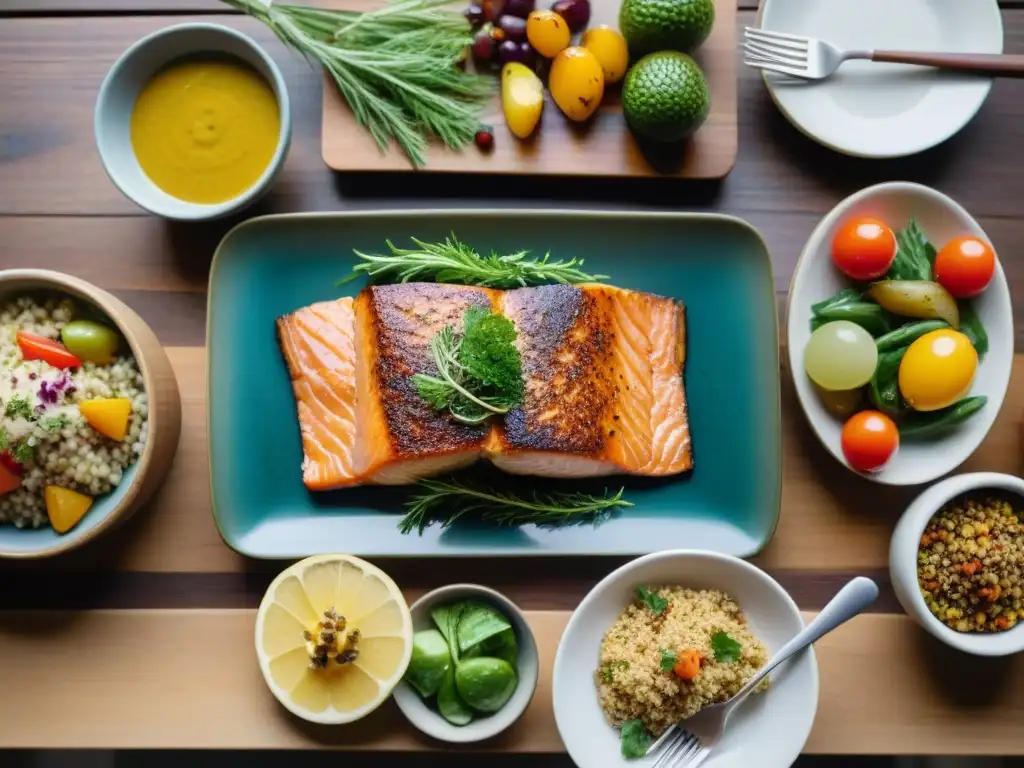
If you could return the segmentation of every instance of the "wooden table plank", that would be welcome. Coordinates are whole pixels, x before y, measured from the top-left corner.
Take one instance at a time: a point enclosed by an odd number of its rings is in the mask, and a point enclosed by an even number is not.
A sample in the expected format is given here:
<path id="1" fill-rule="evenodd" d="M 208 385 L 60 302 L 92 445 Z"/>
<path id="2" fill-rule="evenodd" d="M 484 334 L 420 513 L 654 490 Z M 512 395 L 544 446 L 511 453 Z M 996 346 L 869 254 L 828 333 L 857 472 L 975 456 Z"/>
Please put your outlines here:
<path id="1" fill-rule="evenodd" d="M 754 561 L 766 568 L 817 571 L 886 568 L 889 539 L 894 522 L 919 489 L 883 487 L 852 475 L 822 450 L 799 410 L 788 373 L 783 370 L 783 512 L 773 541 Z M 253 565 L 223 545 L 213 521 L 208 482 L 205 425 L 205 352 L 199 348 L 170 348 L 169 353 L 178 379 L 183 403 L 182 437 L 173 469 L 156 499 L 119 530 L 93 546 L 59 561 L 14 566 L 19 569 L 75 569 L 100 565 L 105 569 L 184 572 L 240 572 L 278 569 L 276 564 Z M 563 580 L 573 585 L 557 597 L 559 608 L 575 605 L 588 584 L 623 560 L 605 557 L 588 566 L 573 558 L 536 558 L 502 575 L 494 575 L 493 561 L 459 562 L 459 576 L 491 582 L 507 577 L 506 581 L 537 585 L 536 598 L 556 592 L 551 585 Z M 996 471 L 1022 473 L 1021 424 L 1024 412 L 1024 355 L 1018 355 L 1006 402 L 986 441 L 959 471 Z M 416 589 L 450 582 L 449 570 L 424 568 L 421 561 L 396 562 L 398 571 L 408 578 L 403 583 Z M 686 542 L 657 542 L 657 547 L 685 546 Z"/>
<path id="2" fill-rule="evenodd" d="M 825 212 L 843 196 L 870 183 L 897 178 L 913 179 L 935 186 L 955 197 L 976 216 L 1017 216 L 1024 193 L 1024 177 L 1005 161 L 1024 131 L 1024 80 L 999 80 L 987 104 L 972 124 L 947 144 L 909 159 L 869 162 L 837 155 L 805 138 L 777 113 L 755 72 L 743 68 L 739 81 L 740 155 L 735 171 L 722 183 L 678 183 L 672 180 L 596 180 L 584 186 L 573 180 L 514 176 L 484 185 L 483 193 L 497 202 L 532 197 L 568 205 L 588 202 L 748 211 Z M 13 18 L 0 23 L 0 116 L 6 136 L 0 144 L 0 214 L 145 214 L 122 197 L 105 176 L 93 146 L 92 111 L 99 82 L 119 54 L 142 35 L 186 17 L 125 17 L 112 26 L 107 18 Z M 482 181 L 463 176 L 403 174 L 401 186 L 390 175 L 332 174 L 321 162 L 319 140 L 321 81 L 298 57 L 286 51 L 268 30 L 249 18 L 209 15 L 196 18 L 223 22 L 254 35 L 282 66 L 292 99 L 295 131 L 291 152 L 278 183 L 255 211 L 328 210 L 359 205 L 400 206 L 427 198 L 479 204 Z M 1007 51 L 1024 51 L 1024 10 L 1004 13 Z M 751 23 L 753 11 L 743 11 L 738 24 Z"/>
<path id="3" fill-rule="evenodd" d="M 431 741 L 414 731 L 391 702 L 355 726 L 340 728 L 312 727 L 287 714 L 266 690 L 252 652 L 253 610 L 229 611 L 101 611 L 78 613 L 0 613 L 0 677 L 11 694 L 0 698 L 0 748 L 175 748 L 338 748 L 397 751 L 454 748 Z M 955 656 L 904 616 L 862 615 L 815 645 L 822 678 L 818 712 L 807 753 L 1008 755 L 1024 752 L 1019 730 L 1024 702 L 1017 693 L 1024 683 L 1024 665 L 1019 658 L 989 659 Z M 476 748 L 490 751 L 543 753 L 563 751 L 552 713 L 550 678 L 555 651 L 569 614 L 562 612 L 528 612 L 541 655 L 541 681 L 524 718 L 503 735 Z M 60 712 L 73 713 L 54 726 L 55 697 Z"/>

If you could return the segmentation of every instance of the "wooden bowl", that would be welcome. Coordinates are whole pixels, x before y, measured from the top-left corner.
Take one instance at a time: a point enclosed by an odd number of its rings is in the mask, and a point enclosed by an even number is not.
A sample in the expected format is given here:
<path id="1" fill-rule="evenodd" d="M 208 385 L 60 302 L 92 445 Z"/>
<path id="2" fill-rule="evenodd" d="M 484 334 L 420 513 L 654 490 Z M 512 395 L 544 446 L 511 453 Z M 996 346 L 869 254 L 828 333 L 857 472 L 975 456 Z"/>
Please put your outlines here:
<path id="1" fill-rule="evenodd" d="M 73 276 L 52 271 L 31 269 L 0 270 L 0 303 L 19 294 L 39 292 L 62 294 L 98 309 L 116 326 L 130 347 L 142 375 L 149 405 L 148 436 L 142 456 L 126 471 L 120 484 L 110 492 L 99 497 L 82 521 L 68 533 L 60 536 L 50 528 L 19 529 L 12 525 L 0 525 L 0 558 L 27 559 L 50 557 L 78 548 L 128 518 L 153 495 L 170 469 L 180 436 L 181 408 L 177 383 L 168 357 L 151 329 L 132 309 L 109 293 Z"/>

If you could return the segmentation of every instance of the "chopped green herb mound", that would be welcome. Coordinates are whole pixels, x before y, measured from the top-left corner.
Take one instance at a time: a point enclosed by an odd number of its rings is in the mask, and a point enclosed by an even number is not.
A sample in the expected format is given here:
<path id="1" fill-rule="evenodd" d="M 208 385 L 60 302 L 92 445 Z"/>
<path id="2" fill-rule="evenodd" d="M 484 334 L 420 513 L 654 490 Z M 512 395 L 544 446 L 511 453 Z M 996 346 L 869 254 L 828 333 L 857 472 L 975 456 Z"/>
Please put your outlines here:
<path id="1" fill-rule="evenodd" d="M 22 418 L 30 421 L 34 415 L 28 397 L 21 395 L 13 395 L 7 403 L 5 409 L 5 415 L 9 418 Z"/>
<path id="2" fill-rule="evenodd" d="M 16 445 L 11 448 L 11 454 L 15 461 L 20 464 L 24 464 L 32 460 L 36 449 L 27 442 L 23 442 Z"/>
<path id="3" fill-rule="evenodd" d="M 638 586 L 636 590 L 639 600 L 644 604 L 657 616 L 663 614 L 668 607 L 669 603 L 667 599 L 660 597 L 658 594 L 643 586 Z"/>
<path id="4" fill-rule="evenodd" d="M 635 719 L 624 722 L 620 728 L 620 743 L 622 756 L 628 759 L 637 759 L 645 757 L 652 741 L 641 719 Z"/>
<path id="5" fill-rule="evenodd" d="M 742 648 L 741 644 L 725 632 L 718 632 L 712 635 L 711 642 L 712 649 L 716 661 L 721 662 L 729 663 L 737 661 L 740 657 Z"/>
<path id="6" fill-rule="evenodd" d="M 672 671 L 678 662 L 678 656 L 674 651 L 666 650 L 662 650 L 662 654 L 660 664 L 662 671 Z"/>

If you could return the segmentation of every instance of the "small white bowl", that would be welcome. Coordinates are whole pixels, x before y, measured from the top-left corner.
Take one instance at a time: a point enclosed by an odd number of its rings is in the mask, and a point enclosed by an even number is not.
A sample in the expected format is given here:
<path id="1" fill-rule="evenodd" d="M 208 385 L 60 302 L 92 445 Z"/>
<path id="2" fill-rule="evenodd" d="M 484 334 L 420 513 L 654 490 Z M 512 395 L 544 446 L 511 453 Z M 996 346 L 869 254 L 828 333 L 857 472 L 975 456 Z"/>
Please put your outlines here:
<path id="1" fill-rule="evenodd" d="M 553 671 L 554 712 L 560 736 L 576 765 L 587 768 L 628 768 L 639 763 L 622 758 L 618 731 L 609 725 L 599 704 L 595 678 L 603 636 L 635 597 L 636 586 L 677 585 L 694 589 L 722 589 L 737 601 L 754 633 L 773 654 L 805 627 L 796 603 L 776 581 L 755 566 L 737 558 L 706 551 L 672 550 L 643 556 L 617 569 L 594 587 L 573 614 L 559 644 Z M 704 764 L 708 768 L 788 768 L 797 759 L 812 728 L 818 701 L 818 670 L 812 647 L 779 667 L 772 675 L 768 691 L 751 696 L 730 719 L 723 737 Z"/>
<path id="2" fill-rule="evenodd" d="M 959 204 L 940 192 L 915 183 L 891 182 L 866 188 L 842 201 L 816 226 L 797 263 L 790 288 L 787 310 L 787 335 L 788 359 L 800 403 L 818 439 L 841 464 L 848 466 L 841 449 L 842 421 L 827 413 L 803 367 L 803 353 L 810 336 L 811 305 L 852 284 L 833 264 L 830 244 L 839 225 L 851 216 L 873 216 L 881 219 L 895 230 L 904 227 L 913 215 L 937 249 L 957 235 L 973 234 L 991 243 L 983 229 Z M 976 450 L 990 429 L 1002 405 L 1009 382 L 1014 356 L 1014 327 L 1010 293 L 1002 266 L 998 261 L 994 278 L 984 293 L 971 301 L 989 336 L 989 351 L 980 364 L 970 394 L 988 396 L 986 406 L 962 425 L 929 441 L 902 441 L 897 454 L 881 472 L 864 475 L 873 481 L 888 485 L 912 485 L 930 482 L 954 470 Z M 999 244 L 992 244 L 999 254 Z"/>
<path id="3" fill-rule="evenodd" d="M 990 490 L 1017 497 L 1018 503 L 1024 504 L 1024 480 L 1015 476 L 998 473 L 981 472 L 954 476 L 934 485 L 923 492 L 907 507 L 895 528 L 891 541 L 889 558 L 890 578 L 897 597 L 907 614 L 932 635 L 947 645 L 967 653 L 980 656 L 1004 656 L 1024 650 L 1024 622 L 1007 631 L 989 634 L 968 634 L 954 631 L 931 614 L 922 597 L 917 577 L 917 557 L 922 533 L 933 516 L 951 500 L 969 493 Z"/>
<path id="4" fill-rule="evenodd" d="M 493 605 L 509 620 L 515 632 L 518 650 L 517 672 L 519 679 L 518 686 L 510 699 L 498 712 L 488 715 L 477 713 L 467 726 L 455 726 L 447 721 L 404 680 L 395 687 L 393 695 L 398 707 L 414 726 L 427 735 L 440 740 L 455 743 L 469 743 L 481 741 L 498 735 L 514 723 L 525 712 L 536 690 L 539 674 L 539 656 L 533 633 L 518 607 L 500 593 L 486 587 L 470 584 L 456 584 L 436 589 L 423 596 L 410 607 L 414 632 L 435 628 L 429 611 L 437 605 L 469 599 L 479 600 Z"/>
<path id="5" fill-rule="evenodd" d="M 149 212 L 169 219 L 192 221 L 214 219 L 234 213 L 255 201 L 267 191 L 284 162 L 291 140 L 291 115 L 289 97 L 282 75 L 270 56 L 255 42 L 245 35 L 222 25 L 206 23 L 188 23 L 163 28 L 143 38 L 130 47 L 111 68 L 101 86 L 94 113 L 94 130 L 97 147 L 105 170 L 112 181 L 124 195 Z M 139 165 L 131 144 L 130 129 L 131 115 L 140 90 L 158 71 L 173 61 L 192 55 L 204 53 L 232 56 L 253 67 L 271 86 L 276 96 L 280 117 L 280 131 L 274 155 L 261 176 L 251 187 L 235 198 L 218 204 L 200 204 L 183 201 L 164 192 L 147 177 Z"/>

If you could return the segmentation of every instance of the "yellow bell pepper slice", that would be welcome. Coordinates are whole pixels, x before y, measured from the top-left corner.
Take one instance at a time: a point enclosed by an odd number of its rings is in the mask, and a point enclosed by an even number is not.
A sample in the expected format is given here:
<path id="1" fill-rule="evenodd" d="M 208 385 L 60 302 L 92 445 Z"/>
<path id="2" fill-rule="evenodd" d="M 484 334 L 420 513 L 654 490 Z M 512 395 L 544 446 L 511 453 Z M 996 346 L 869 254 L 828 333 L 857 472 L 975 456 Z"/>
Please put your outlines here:
<path id="1" fill-rule="evenodd" d="M 45 487 L 44 496 L 48 517 L 52 526 L 57 533 L 64 534 L 78 524 L 93 504 L 93 500 L 90 496 L 57 486 L 49 485 Z"/>
<path id="2" fill-rule="evenodd" d="M 131 401 L 126 398 L 110 398 L 108 399 L 94 399 L 79 404 L 79 411 L 91 427 L 102 434 L 116 441 L 123 441 L 127 433 L 129 419 L 131 414 Z"/>

